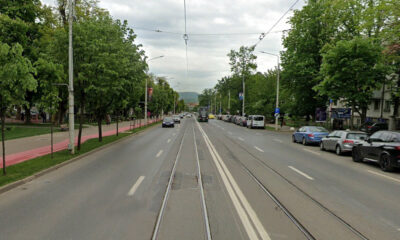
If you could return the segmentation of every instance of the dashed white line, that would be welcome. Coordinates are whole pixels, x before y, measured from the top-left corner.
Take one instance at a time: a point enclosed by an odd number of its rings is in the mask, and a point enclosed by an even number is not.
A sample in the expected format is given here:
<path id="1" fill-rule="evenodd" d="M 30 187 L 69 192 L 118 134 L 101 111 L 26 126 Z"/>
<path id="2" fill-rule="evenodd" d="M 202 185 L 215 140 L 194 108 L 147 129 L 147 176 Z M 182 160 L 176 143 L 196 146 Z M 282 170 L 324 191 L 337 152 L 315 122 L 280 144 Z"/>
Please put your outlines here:
<path id="1" fill-rule="evenodd" d="M 317 155 L 322 155 L 319 153 L 314 151 L 304 148 L 303 149 L 303 150 L 314 154 Z"/>
<path id="2" fill-rule="evenodd" d="M 228 131 L 228 134 L 232 135 L 232 132 Z"/>
<path id="3" fill-rule="evenodd" d="M 172 139 L 168 139 L 167 143 L 169 143 L 171 140 Z"/>
<path id="4" fill-rule="evenodd" d="M 218 171 L 230 197 L 242 223 L 249 238 L 250 239 L 255 239 L 270 240 L 270 237 L 261 222 L 253 208 L 251 206 L 227 167 L 212 143 L 200 125 L 201 124 L 197 124 L 202 135 L 208 148 L 212 158 L 216 166 Z"/>
<path id="5" fill-rule="evenodd" d="M 261 152 L 263 152 L 265 151 L 256 146 L 254 146 L 255 149 Z"/>
<path id="6" fill-rule="evenodd" d="M 222 130 L 224 130 L 226 129 L 222 127 Z"/>
<path id="7" fill-rule="evenodd" d="M 157 153 L 156 158 L 160 157 L 163 152 L 163 150 L 161 150 Z"/>
<path id="8" fill-rule="evenodd" d="M 294 171 L 310 180 L 314 180 L 315 179 L 305 173 L 292 166 L 287 166 Z"/>
<path id="9" fill-rule="evenodd" d="M 382 177 L 395 181 L 399 183 L 400 183 L 400 180 L 396 178 L 384 175 L 385 174 L 381 174 L 374 171 L 368 170 L 367 170 L 368 172 Z"/>
<path id="10" fill-rule="evenodd" d="M 145 176 L 140 176 L 136 182 L 129 191 L 128 194 L 128 196 L 133 196 L 136 191 L 142 182 L 145 178 Z"/>
<path id="11" fill-rule="evenodd" d="M 244 141 L 244 139 L 240 137 L 238 137 L 239 140 Z"/>
<path id="12" fill-rule="evenodd" d="M 275 141 L 281 143 L 283 143 L 283 141 L 278 139 L 272 139 Z"/>

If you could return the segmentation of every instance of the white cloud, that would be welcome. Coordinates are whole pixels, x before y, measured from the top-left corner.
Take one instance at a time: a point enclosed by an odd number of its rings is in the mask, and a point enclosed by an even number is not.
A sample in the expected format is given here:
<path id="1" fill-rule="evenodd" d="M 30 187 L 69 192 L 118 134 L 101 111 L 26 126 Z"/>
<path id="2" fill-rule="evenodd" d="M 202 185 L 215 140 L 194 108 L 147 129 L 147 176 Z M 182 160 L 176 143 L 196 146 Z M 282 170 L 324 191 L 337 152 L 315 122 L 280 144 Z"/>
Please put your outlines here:
<path id="1" fill-rule="evenodd" d="M 143 48 L 149 57 L 165 55 L 165 57 L 149 63 L 150 71 L 161 76 L 170 76 L 172 85 L 177 85 L 178 90 L 185 91 L 195 91 L 200 92 L 205 88 L 213 87 L 218 80 L 229 74 L 230 68 L 227 53 L 232 49 L 237 49 L 242 45 L 252 45 L 258 41 L 259 34 L 245 35 L 194 35 L 198 33 L 259 33 L 267 31 L 292 4 L 295 0 L 201 0 L 186 0 L 187 12 L 187 31 L 189 35 L 188 49 L 189 65 L 189 74 L 186 80 L 186 72 L 185 45 L 182 35 L 184 31 L 184 13 L 182 0 L 100 0 L 100 6 L 107 9 L 114 18 L 125 20 L 136 30 L 138 43 L 143 44 Z M 262 50 L 273 53 L 278 53 L 283 50 L 282 43 L 282 33 L 273 32 L 264 39 L 256 48 L 258 71 L 264 71 L 276 67 L 276 57 L 258 53 Z M 291 13 L 275 27 L 273 31 L 289 29 L 288 20 Z M 138 28 L 159 29 L 165 31 L 175 32 L 181 34 L 170 34 L 145 31 Z M 55 0 L 41 0 L 45 3 L 54 5 Z M 305 3 L 301 2 L 296 5 L 296 10 Z"/>

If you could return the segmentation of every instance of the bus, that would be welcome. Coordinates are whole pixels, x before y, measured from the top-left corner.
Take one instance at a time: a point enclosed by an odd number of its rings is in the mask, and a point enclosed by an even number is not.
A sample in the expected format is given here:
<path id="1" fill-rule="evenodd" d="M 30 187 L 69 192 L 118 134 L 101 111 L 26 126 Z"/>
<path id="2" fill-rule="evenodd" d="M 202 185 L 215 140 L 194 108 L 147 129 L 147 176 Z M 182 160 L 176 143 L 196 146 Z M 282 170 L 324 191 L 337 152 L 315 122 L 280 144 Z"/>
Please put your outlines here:
<path id="1" fill-rule="evenodd" d="M 199 107 L 198 121 L 201 122 L 208 122 L 208 108 L 206 107 Z"/>

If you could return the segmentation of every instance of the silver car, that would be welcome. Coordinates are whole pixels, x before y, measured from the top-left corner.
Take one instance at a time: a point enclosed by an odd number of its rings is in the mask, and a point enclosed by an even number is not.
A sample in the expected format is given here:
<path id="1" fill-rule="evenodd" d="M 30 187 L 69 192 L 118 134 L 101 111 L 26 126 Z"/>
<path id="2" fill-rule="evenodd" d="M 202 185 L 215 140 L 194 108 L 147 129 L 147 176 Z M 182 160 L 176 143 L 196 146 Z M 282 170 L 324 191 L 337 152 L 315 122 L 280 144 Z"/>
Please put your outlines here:
<path id="1" fill-rule="evenodd" d="M 338 130 L 332 132 L 327 136 L 322 139 L 320 143 L 320 149 L 323 150 L 328 150 L 335 151 L 337 155 L 340 155 L 345 152 L 351 152 L 354 145 L 363 141 L 367 138 L 367 134 L 363 132 L 349 131 Z"/>

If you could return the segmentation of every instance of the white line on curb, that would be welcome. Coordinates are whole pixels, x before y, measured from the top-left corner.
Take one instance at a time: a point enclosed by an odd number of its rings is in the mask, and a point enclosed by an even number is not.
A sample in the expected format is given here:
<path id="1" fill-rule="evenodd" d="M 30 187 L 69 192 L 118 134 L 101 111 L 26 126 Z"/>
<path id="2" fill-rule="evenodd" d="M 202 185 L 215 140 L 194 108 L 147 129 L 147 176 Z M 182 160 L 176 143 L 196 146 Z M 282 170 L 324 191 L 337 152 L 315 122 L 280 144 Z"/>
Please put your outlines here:
<path id="1" fill-rule="evenodd" d="M 400 183 L 400 180 L 389 176 L 386 176 L 386 175 L 375 172 L 376 171 L 367 170 L 368 172 L 382 177 L 395 181 Z"/>
<path id="2" fill-rule="evenodd" d="M 303 150 L 314 154 L 317 155 L 322 155 L 319 153 L 314 151 L 304 148 L 303 149 Z"/>

